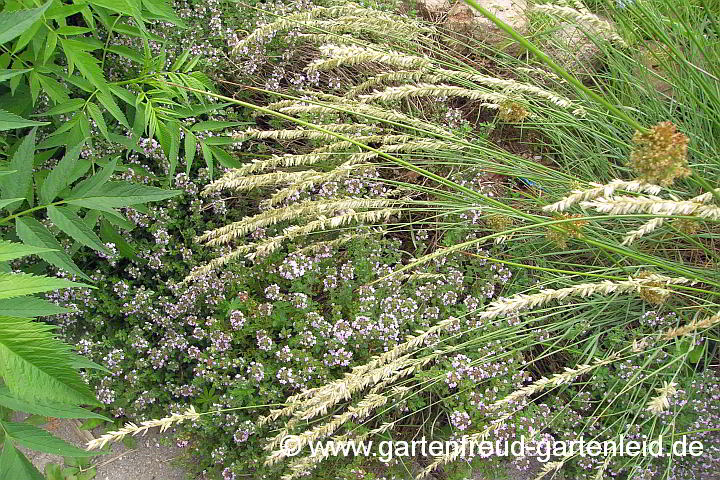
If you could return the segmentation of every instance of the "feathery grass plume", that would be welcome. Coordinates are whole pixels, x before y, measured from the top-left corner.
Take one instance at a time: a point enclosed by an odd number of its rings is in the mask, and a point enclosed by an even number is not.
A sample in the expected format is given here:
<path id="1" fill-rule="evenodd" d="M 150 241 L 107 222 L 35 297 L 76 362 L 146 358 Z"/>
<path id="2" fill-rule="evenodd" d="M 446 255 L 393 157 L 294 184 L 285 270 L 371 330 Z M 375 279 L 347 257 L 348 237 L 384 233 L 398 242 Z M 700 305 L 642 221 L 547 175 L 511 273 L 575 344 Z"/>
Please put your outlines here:
<path id="1" fill-rule="evenodd" d="M 208 185 L 202 192 L 202 196 L 207 196 L 213 193 L 225 190 L 247 191 L 256 188 L 289 184 L 304 180 L 320 173 L 313 170 L 307 170 L 299 172 L 283 172 L 281 171 L 255 175 L 243 175 L 233 170 L 231 170 L 222 177 Z"/>
<path id="2" fill-rule="evenodd" d="M 262 172 L 280 167 L 284 168 L 291 167 L 304 166 L 313 165 L 334 157 L 333 153 L 329 152 L 325 154 L 296 154 L 274 155 L 269 159 L 265 160 L 259 160 L 255 159 L 250 163 L 242 166 L 236 170 L 238 175 L 244 175 Z"/>
<path id="3" fill-rule="evenodd" d="M 383 237 L 387 235 L 387 231 L 381 228 L 367 228 L 365 232 L 359 231 L 361 232 L 355 231 L 351 233 L 344 234 L 335 239 L 331 240 L 315 242 L 309 245 L 296 250 L 298 253 L 309 254 L 313 254 L 333 248 L 341 246 L 355 239 L 359 238 L 375 236 Z"/>
<path id="4" fill-rule="evenodd" d="M 400 37 L 411 40 L 424 35 L 433 34 L 436 30 L 434 26 L 418 22 L 414 22 L 407 18 L 395 17 L 381 14 L 373 16 L 359 15 L 347 15 L 331 20 L 313 20 L 302 25 L 313 33 L 305 34 L 310 38 L 316 36 L 333 39 L 340 34 L 353 34 L 357 35 L 372 34 L 382 35 L 389 31 Z"/>
<path id="5" fill-rule="evenodd" d="M 327 7 L 318 6 L 306 11 L 296 13 L 279 18 L 275 21 L 258 27 L 235 46 L 232 53 L 236 54 L 246 51 L 251 47 L 277 35 L 278 33 L 287 31 L 312 22 L 318 19 L 330 19 L 345 16 L 366 16 L 378 19 L 390 19 L 396 17 L 386 13 L 364 8 L 357 4 L 349 2 L 343 5 Z M 420 29 L 428 27 L 422 27 L 418 22 L 418 28 Z"/>
<path id="6" fill-rule="evenodd" d="M 497 89 L 502 93 L 520 93 L 547 100 L 556 105 L 565 108 L 573 107 L 579 112 L 585 112 L 581 107 L 577 106 L 570 100 L 559 94 L 535 85 L 525 83 L 510 79 L 505 79 L 484 75 L 478 73 L 440 68 L 434 68 L 429 71 L 404 71 L 381 73 L 352 88 L 346 93 L 346 97 L 355 97 L 373 87 L 395 82 L 430 83 L 435 84 L 439 82 L 460 81 L 476 83 L 488 88 Z"/>
<path id="7" fill-rule="evenodd" d="M 599 212 L 613 215 L 618 214 L 645 213 L 670 216 L 677 215 L 696 216 L 700 218 L 715 220 L 720 219 L 720 207 L 714 206 L 692 201 L 670 200 L 655 196 L 634 197 L 624 196 L 616 196 L 614 197 L 602 197 L 595 200 L 579 202 L 581 206 L 593 209 Z"/>
<path id="8" fill-rule="evenodd" d="M 402 68 L 429 68 L 432 64 L 429 58 L 425 57 L 421 57 L 391 50 L 379 50 L 367 47 L 358 46 L 338 45 L 329 44 L 319 47 L 320 53 L 327 58 L 321 59 L 317 59 L 307 65 L 306 70 L 309 73 L 320 71 L 325 71 L 340 67 L 354 66 L 371 63 L 381 63 L 390 66 Z"/>
<path id="9" fill-rule="evenodd" d="M 646 410 L 647 410 L 655 414 L 660 414 L 670 407 L 669 398 L 677 393 L 676 384 L 675 382 L 670 382 L 664 381 L 663 386 L 655 389 L 659 394 L 655 397 L 654 397 L 648 402 Z"/>
<path id="10" fill-rule="evenodd" d="M 402 208 L 394 207 L 360 212 L 349 209 L 346 213 L 329 217 L 318 215 L 316 219 L 304 225 L 291 226 L 284 229 L 282 234 L 255 243 L 251 243 L 238 247 L 229 253 L 212 260 L 205 266 L 193 271 L 188 278 L 196 278 L 231 262 L 236 260 L 243 255 L 250 260 L 266 257 L 282 247 L 283 242 L 301 237 L 305 237 L 315 232 L 338 228 L 354 222 L 359 223 L 376 223 L 403 212 Z"/>
<path id="11" fill-rule="evenodd" d="M 383 102 L 409 98 L 426 97 L 459 97 L 471 100 L 475 100 L 497 105 L 512 100 L 506 95 L 488 90 L 472 89 L 443 84 L 438 85 L 426 83 L 420 83 L 412 85 L 406 85 L 395 87 L 388 87 L 381 91 L 376 91 L 370 94 L 358 95 L 362 102 L 382 101 Z"/>
<path id="12" fill-rule="evenodd" d="M 258 229 L 274 225 L 281 222 L 321 215 L 328 215 L 338 211 L 351 210 L 355 211 L 363 209 L 381 209 L 400 206 L 403 202 L 391 199 L 357 199 L 349 198 L 338 200 L 308 200 L 281 208 L 268 210 L 207 232 L 196 238 L 197 242 L 212 246 L 227 244 Z"/>
<path id="13" fill-rule="evenodd" d="M 621 245 L 628 245 L 632 243 L 636 240 L 656 230 L 664 224 L 666 217 L 659 217 L 648 221 L 639 228 L 631 231 L 626 234 Z M 688 219 L 677 219 L 676 226 L 682 231 L 689 234 L 694 234 L 698 228 L 698 223 Z M 697 196 L 690 199 L 691 202 L 702 203 L 708 203 L 715 197 L 712 191 Z M 720 189 L 715 189 L 715 193 L 720 193 Z"/>
<path id="14" fill-rule="evenodd" d="M 688 165 L 688 146 L 689 140 L 687 136 L 677 131 L 676 126 L 670 122 L 662 122 L 650 128 L 648 132 L 636 132 L 632 138 L 633 146 L 630 157 L 631 166 L 643 180 L 665 186 L 672 184 L 676 178 L 683 178 L 689 176 L 691 171 Z"/>
<path id="15" fill-rule="evenodd" d="M 269 415 L 258 420 L 261 425 L 284 416 L 291 416 L 297 411 L 311 406 L 322 405 L 327 409 L 342 401 L 349 399 L 354 394 L 368 387 L 377 383 L 391 374 L 393 369 L 387 367 L 395 362 L 404 362 L 408 354 L 424 344 L 427 339 L 453 326 L 458 321 L 453 316 L 423 331 L 418 331 L 416 336 L 409 336 L 404 342 L 381 354 L 375 356 L 365 364 L 355 367 L 342 378 L 329 383 L 323 386 L 309 389 L 287 398 L 287 406 L 281 409 L 272 410 Z"/>
<path id="16" fill-rule="evenodd" d="M 719 313 L 712 316 L 704 318 L 700 320 L 695 319 L 683 326 L 674 328 L 665 332 L 660 336 L 664 340 L 669 340 L 686 335 L 693 334 L 699 330 L 703 330 L 708 329 L 720 324 L 720 313 Z"/>
<path id="17" fill-rule="evenodd" d="M 307 129 L 298 128 L 294 129 L 272 130 L 265 130 L 249 129 L 239 136 L 244 138 L 246 137 L 258 139 L 287 140 L 307 139 L 332 141 L 336 139 L 337 137 L 329 133 L 312 129 Z M 377 127 L 372 125 L 352 124 L 333 124 L 331 125 L 322 125 L 322 128 L 330 132 L 343 133 L 362 133 L 366 135 L 381 130 Z"/>
<path id="18" fill-rule="evenodd" d="M 645 193 L 656 195 L 662 191 L 662 187 L 654 184 L 635 180 L 631 181 L 627 181 L 616 179 L 607 184 L 590 183 L 591 188 L 587 189 L 577 189 L 572 191 L 570 195 L 555 203 L 543 207 L 543 211 L 548 212 L 562 212 L 566 211 L 572 206 L 581 202 L 604 196 L 605 197 L 612 197 L 617 190 L 623 190 L 628 192 Z"/>
<path id="19" fill-rule="evenodd" d="M 614 362 L 620 358 L 620 352 L 616 352 L 603 359 L 596 359 L 593 363 L 580 365 L 574 368 L 566 367 L 564 372 L 556 374 L 549 378 L 543 377 L 533 383 L 516 390 L 499 400 L 490 405 L 489 409 L 496 409 L 504 406 L 510 403 L 516 403 L 523 399 L 531 396 L 540 391 L 569 383 L 577 378 L 586 374 L 600 367 Z"/>
<path id="20" fill-rule="evenodd" d="M 616 42 L 620 45 L 625 46 L 625 41 L 617 32 L 613 25 L 609 22 L 590 12 L 585 6 L 578 3 L 573 6 L 546 4 L 535 5 L 532 9 L 537 12 L 544 13 L 548 15 L 572 22 L 584 29 L 593 36 L 612 42 Z"/>
<path id="21" fill-rule="evenodd" d="M 145 434 L 150 428 L 159 427 L 161 432 L 164 432 L 174 424 L 180 424 L 186 420 L 195 421 L 199 419 L 201 414 L 197 413 L 192 405 L 182 413 L 174 413 L 168 417 L 144 421 L 138 425 L 134 423 L 126 423 L 124 427 L 118 430 L 108 432 L 86 444 L 86 450 L 92 450 L 99 449 L 105 446 L 107 443 L 120 441 L 128 435 L 134 436 L 140 433 Z"/>
<path id="22" fill-rule="evenodd" d="M 594 283 L 583 283 L 560 289 L 544 289 L 534 294 L 517 294 L 508 298 L 495 301 L 489 304 L 487 308 L 477 314 L 479 320 L 491 320 L 503 316 L 512 315 L 522 311 L 532 309 L 553 301 L 560 301 L 573 296 L 586 297 L 596 294 L 605 295 L 616 293 L 640 292 L 642 288 L 652 284 L 649 288 L 657 290 L 668 290 L 656 285 L 663 285 L 667 287 L 674 285 L 692 284 L 695 282 L 683 277 L 671 277 L 655 274 L 648 274 L 642 277 L 631 277 L 627 280 L 621 281 L 614 281 L 606 280 Z"/>
<path id="23" fill-rule="evenodd" d="M 321 439 L 328 437 L 349 421 L 356 421 L 366 417 L 374 410 L 386 404 L 390 399 L 386 396 L 375 394 L 370 394 L 359 401 L 356 405 L 348 407 L 346 411 L 339 415 L 335 415 L 331 420 L 309 430 L 305 431 L 294 437 L 296 443 L 295 448 L 303 448 L 312 442 L 316 442 Z M 271 465 L 283 460 L 289 456 L 287 449 L 280 449 L 274 451 L 265 458 L 265 465 Z"/>

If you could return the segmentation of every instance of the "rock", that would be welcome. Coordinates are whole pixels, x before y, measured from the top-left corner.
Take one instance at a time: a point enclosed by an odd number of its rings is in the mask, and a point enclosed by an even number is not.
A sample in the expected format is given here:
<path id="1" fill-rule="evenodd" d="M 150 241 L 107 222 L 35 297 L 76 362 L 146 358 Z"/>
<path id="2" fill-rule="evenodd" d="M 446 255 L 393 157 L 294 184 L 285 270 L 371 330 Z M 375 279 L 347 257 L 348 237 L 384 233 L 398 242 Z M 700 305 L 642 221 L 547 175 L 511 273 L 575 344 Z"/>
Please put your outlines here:
<path id="1" fill-rule="evenodd" d="M 651 42 L 639 48 L 634 56 L 636 64 L 632 74 L 645 80 L 649 86 L 663 96 L 672 97 L 673 91 L 671 83 L 667 80 L 669 76 L 668 72 L 664 69 L 662 63 L 658 59 L 668 55 L 664 50 L 660 43 L 655 42 Z M 668 63 L 672 64 L 672 61 Z"/>
<path id="2" fill-rule="evenodd" d="M 603 65 L 605 61 L 605 56 L 602 51 L 586 34 L 582 29 L 571 23 L 563 22 L 557 26 L 551 35 L 548 47 L 545 51 L 549 56 L 561 66 L 575 75 L 591 74 L 598 71 Z"/>
<path id="3" fill-rule="evenodd" d="M 438 21 L 447 14 L 451 7 L 450 0 L 417 0 L 417 6 L 420 14 L 425 18 L 432 21 Z"/>
<path id="4" fill-rule="evenodd" d="M 462 36 L 468 36 L 508 53 L 519 53 L 523 48 L 517 44 L 507 34 L 479 12 L 466 4 L 463 0 L 458 0 L 449 11 L 445 26 L 449 30 Z M 519 33 L 523 35 L 527 34 L 529 29 L 529 22 L 526 14 L 527 6 L 527 0 L 481 0 L 477 2 Z"/>

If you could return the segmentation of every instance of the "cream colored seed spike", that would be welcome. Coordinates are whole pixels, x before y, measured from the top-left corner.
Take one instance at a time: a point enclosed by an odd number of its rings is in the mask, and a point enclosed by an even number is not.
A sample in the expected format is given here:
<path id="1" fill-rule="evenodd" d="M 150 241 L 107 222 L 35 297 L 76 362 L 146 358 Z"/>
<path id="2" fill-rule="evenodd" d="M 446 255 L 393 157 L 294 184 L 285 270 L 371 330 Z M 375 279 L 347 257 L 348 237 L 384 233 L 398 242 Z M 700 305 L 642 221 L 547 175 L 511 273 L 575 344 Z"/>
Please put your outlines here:
<path id="1" fill-rule="evenodd" d="M 592 188 L 573 190 L 572 194 L 553 204 L 543 207 L 543 211 L 548 212 L 562 212 L 566 211 L 573 205 L 602 196 L 608 197 L 613 195 L 618 190 L 622 190 L 630 192 L 645 193 L 656 195 L 662 191 L 664 187 L 640 181 L 627 181 L 616 179 L 607 184 L 590 183 Z"/>
<path id="2" fill-rule="evenodd" d="M 276 33 L 300 26 L 305 22 L 308 22 L 318 18 L 330 18 L 352 14 L 359 14 L 372 12 L 372 10 L 365 9 L 353 3 L 348 3 L 341 6 L 325 7 L 316 7 L 309 11 L 292 14 L 276 21 L 261 26 L 257 28 L 243 40 L 235 46 L 232 53 L 236 53 L 244 48 L 254 45 L 263 39 Z"/>
<path id="3" fill-rule="evenodd" d="M 613 215 L 614 214 L 647 213 L 661 215 L 694 215 L 700 218 L 704 218 L 714 220 L 720 219 L 720 207 L 712 206 L 697 202 L 689 201 L 680 201 L 666 200 L 659 197 L 638 197 L 616 196 L 608 198 L 602 197 L 598 199 L 590 201 L 580 202 L 580 206 L 593 209 L 599 212 Z"/>
<path id="4" fill-rule="evenodd" d="M 204 243 L 210 246 L 216 246 L 229 243 L 258 229 L 274 225 L 284 221 L 299 220 L 309 216 L 326 215 L 341 210 L 354 210 L 388 208 L 403 202 L 390 199 L 344 199 L 342 200 L 310 200 L 277 209 L 267 210 L 258 214 L 205 233 L 196 239 L 199 243 Z"/>
<path id="5" fill-rule="evenodd" d="M 341 45 L 324 45 L 320 47 L 321 54 L 327 58 L 319 59 L 312 62 L 305 68 L 307 72 L 325 71 L 340 67 L 353 66 L 370 63 L 381 63 L 392 66 L 403 68 L 427 68 L 431 66 L 431 61 L 427 58 L 410 55 L 390 50 L 377 50 L 365 47 Z"/>
<path id="6" fill-rule="evenodd" d="M 659 217 L 648 221 L 639 228 L 627 233 L 623 240 L 623 245 L 628 245 L 640 238 L 654 231 L 659 228 L 664 224 L 666 217 Z M 702 203 L 709 203 L 714 197 L 713 192 L 707 192 L 690 199 L 691 202 Z M 720 189 L 716 189 L 714 193 L 720 193 Z"/>
<path id="7" fill-rule="evenodd" d="M 318 173 L 312 170 L 298 172 L 277 172 L 248 176 L 240 175 L 232 171 L 209 185 L 203 190 L 202 195 L 207 195 L 224 190 L 245 191 L 260 187 L 280 185 L 297 182 L 301 181 Z"/>
<path id="8" fill-rule="evenodd" d="M 458 97 L 498 104 L 513 100 L 509 96 L 499 93 L 488 91 L 483 91 L 443 84 L 439 85 L 423 83 L 415 85 L 406 85 L 395 87 L 389 87 L 381 91 L 377 91 L 370 94 L 358 95 L 363 102 L 380 101 L 389 101 L 409 98 L 433 96 L 438 97 Z"/>

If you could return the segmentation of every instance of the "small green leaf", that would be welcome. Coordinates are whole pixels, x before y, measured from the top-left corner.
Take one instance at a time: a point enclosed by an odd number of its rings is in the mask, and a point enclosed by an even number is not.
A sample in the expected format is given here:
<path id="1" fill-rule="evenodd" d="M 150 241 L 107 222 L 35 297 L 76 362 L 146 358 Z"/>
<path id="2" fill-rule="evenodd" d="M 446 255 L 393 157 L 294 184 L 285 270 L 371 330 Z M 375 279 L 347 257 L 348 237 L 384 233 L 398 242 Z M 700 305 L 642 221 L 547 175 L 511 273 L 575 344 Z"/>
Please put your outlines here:
<path id="1" fill-rule="evenodd" d="M 76 286 L 84 286 L 81 284 L 58 278 L 32 275 L 23 273 L 0 273 L 0 299 L 17 297 L 50 291 L 60 288 L 66 288 Z"/>
<path id="2" fill-rule="evenodd" d="M 211 182 L 213 178 L 214 169 L 213 154 L 209 147 L 205 142 L 201 142 L 201 148 L 208 170 L 208 174 Z"/>
<path id="3" fill-rule="evenodd" d="M 0 316 L 0 373 L 13 397 L 34 402 L 43 402 L 100 405 L 92 391 L 79 375 L 72 362 L 73 357 L 68 345 L 58 340 L 53 332 L 56 327 L 29 319 Z"/>
<path id="4" fill-rule="evenodd" d="M 35 127 L 24 139 L 14 154 L 10 163 L 10 168 L 17 172 L 13 175 L 0 178 L 0 190 L 2 190 L 2 198 L 4 199 L 21 197 L 28 200 L 31 205 L 33 204 L 31 188 L 32 184 L 32 172 L 34 160 L 36 129 Z M 14 210 L 19 204 L 12 206 L 5 206 L 10 211 Z"/>
<path id="5" fill-rule="evenodd" d="M 197 138 L 191 132 L 187 131 L 185 134 L 184 143 L 184 150 L 186 165 L 186 174 L 190 174 L 191 169 L 197 149 Z"/>
<path id="6" fill-rule="evenodd" d="M 116 103 L 110 93 L 101 92 L 96 95 L 96 97 L 98 100 L 117 121 L 126 128 L 130 129 L 130 126 L 125 116 Z"/>
<path id="7" fill-rule="evenodd" d="M 91 430 L 101 425 L 106 422 L 106 419 L 96 418 L 91 418 L 83 422 L 83 423 L 79 428 L 82 430 Z"/>
<path id="8" fill-rule="evenodd" d="M 92 194 L 86 194 L 81 198 L 74 198 L 75 194 L 67 199 L 67 203 L 88 208 L 101 209 L 119 208 L 144 203 L 164 200 L 183 193 L 179 190 L 166 190 L 154 187 L 124 182 L 109 182 L 93 190 Z"/>
<path id="9" fill-rule="evenodd" d="M 29 72 L 33 69 L 14 69 L 10 70 L 6 69 L 2 69 L 1 71 L 0 69 L 0 82 L 4 81 L 18 75 Z"/>
<path id="10" fill-rule="evenodd" d="M 75 240 L 82 244 L 107 255 L 111 253 L 97 236 L 72 209 L 65 207 L 50 206 L 47 209 L 49 219 L 61 230 Z"/>
<path id="11" fill-rule="evenodd" d="M 89 195 L 93 193 L 108 181 L 115 171 L 118 159 L 114 158 L 96 174 L 80 182 L 72 189 L 71 198 L 80 198 Z"/>
<path id="12" fill-rule="evenodd" d="M 69 113 L 77 111 L 81 109 L 85 104 L 85 100 L 80 98 L 75 98 L 69 100 L 50 109 L 45 112 L 33 115 L 31 115 L 37 117 L 42 116 L 51 116 Z"/>
<path id="13" fill-rule="evenodd" d="M 46 204 L 51 203 L 59 193 L 83 175 L 89 169 L 89 164 L 82 164 L 81 168 L 77 168 L 79 156 L 84 144 L 82 143 L 69 149 L 58 163 L 50 172 L 39 190 L 39 194 L 40 202 Z"/>
<path id="14" fill-rule="evenodd" d="M 38 254 L 38 256 L 47 262 L 59 268 L 86 280 L 90 280 L 90 278 L 82 272 L 49 230 L 42 223 L 29 216 L 16 218 L 16 231 L 18 236 L 25 244 L 52 249 L 56 251 L 54 251 Z"/>
<path id="15" fill-rule="evenodd" d="M 41 122 L 29 120 L 23 118 L 13 113 L 8 112 L 0 108 L 0 131 L 23 128 L 31 126 L 37 126 L 46 125 L 50 122 Z"/>
<path id="16" fill-rule="evenodd" d="M 51 249 L 47 248 L 38 247 L 11 242 L 3 240 L 0 240 L 0 262 L 11 260 L 29 255 L 52 251 Z"/>

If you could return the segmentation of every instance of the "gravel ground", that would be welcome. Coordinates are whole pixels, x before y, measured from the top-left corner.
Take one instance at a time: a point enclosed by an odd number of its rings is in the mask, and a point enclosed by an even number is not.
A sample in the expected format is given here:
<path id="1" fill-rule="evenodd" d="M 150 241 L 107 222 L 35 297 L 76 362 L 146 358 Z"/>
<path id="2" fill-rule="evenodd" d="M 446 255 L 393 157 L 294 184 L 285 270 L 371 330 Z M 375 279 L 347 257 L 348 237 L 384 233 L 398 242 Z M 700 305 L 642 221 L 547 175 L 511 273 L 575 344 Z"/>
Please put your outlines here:
<path id="1" fill-rule="evenodd" d="M 121 443 L 113 445 L 110 454 L 94 457 L 91 461 L 98 471 L 95 480 L 192 480 L 184 473 L 183 469 L 174 465 L 172 461 L 182 454 L 183 450 L 174 446 L 166 446 L 161 444 L 162 435 L 151 433 L 143 437 L 137 437 L 136 445 L 132 448 L 128 448 Z M 41 426 L 54 435 L 81 448 L 88 439 L 90 432 L 79 430 L 78 426 L 79 422 L 58 419 Z M 37 468 L 42 472 L 46 464 L 51 463 L 64 464 L 64 459 L 60 456 L 27 450 L 20 448 Z"/>

